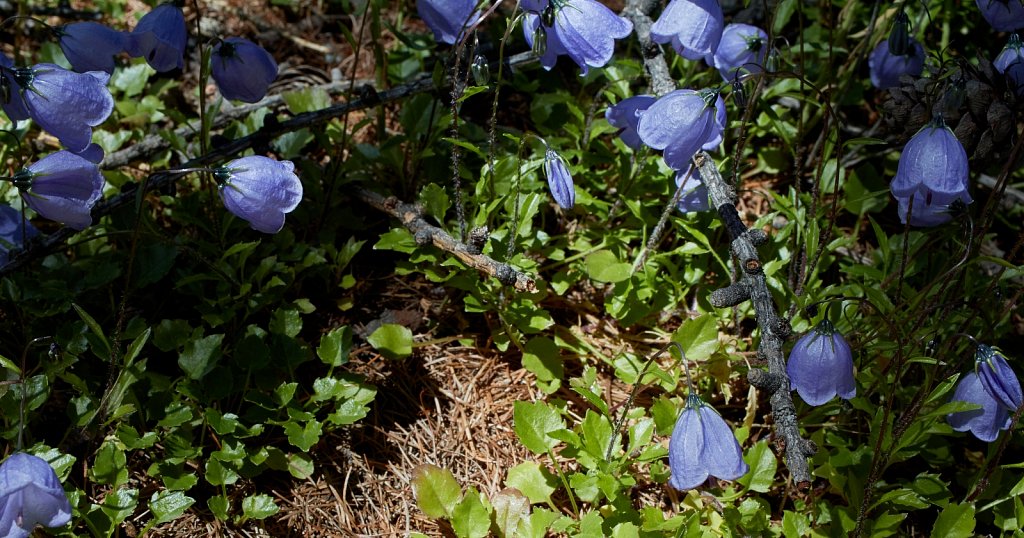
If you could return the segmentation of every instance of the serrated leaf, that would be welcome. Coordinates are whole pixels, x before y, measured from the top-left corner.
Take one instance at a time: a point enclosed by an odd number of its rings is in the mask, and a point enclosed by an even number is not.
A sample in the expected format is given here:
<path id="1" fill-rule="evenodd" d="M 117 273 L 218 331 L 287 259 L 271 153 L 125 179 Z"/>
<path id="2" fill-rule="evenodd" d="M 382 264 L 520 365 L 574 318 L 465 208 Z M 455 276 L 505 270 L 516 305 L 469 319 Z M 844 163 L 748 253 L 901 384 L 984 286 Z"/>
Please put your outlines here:
<path id="1" fill-rule="evenodd" d="M 705 314 L 696 318 L 688 320 L 676 331 L 672 338 L 674 342 L 679 342 L 683 347 L 687 361 L 698 362 L 704 361 L 711 357 L 719 348 L 717 317 L 710 314 Z"/>
<path id="2" fill-rule="evenodd" d="M 154 520 L 155 524 L 160 524 L 172 521 L 178 518 L 190 507 L 194 504 L 195 500 L 181 492 L 158 491 L 151 498 L 150 502 L 148 503 L 150 510 L 154 515 Z"/>
<path id="3" fill-rule="evenodd" d="M 185 344 L 183 351 L 179 355 L 178 364 L 191 380 L 199 380 L 206 376 L 216 365 L 221 355 L 221 346 L 224 338 L 224 334 L 216 334 L 197 339 L 191 340 Z"/>
<path id="4" fill-rule="evenodd" d="M 431 464 L 420 464 L 413 470 L 412 487 L 414 496 L 421 511 L 428 516 L 434 518 L 445 518 L 450 517 L 461 496 L 461 487 L 451 472 Z"/>
<path id="5" fill-rule="evenodd" d="M 749 472 L 736 481 L 754 491 L 763 493 L 769 491 L 774 481 L 777 468 L 777 458 L 766 442 L 762 440 L 749 449 L 744 456 L 744 460 L 750 468 Z"/>
<path id="6" fill-rule="evenodd" d="M 276 504 L 271 496 L 266 494 L 256 494 L 244 498 L 242 502 L 243 516 L 243 520 L 250 519 L 261 520 L 277 513 L 280 509 Z"/>
<path id="7" fill-rule="evenodd" d="M 373 347 L 386 357 L 392 359 L 400 359 L 411 355 L 412 351 L 413 336 L 411 330 L 404 326 L 396 324 L 382 324 L 378 329 L 373 332 L 367 340 Z"/>
<path id="8" fill-rule="evenodd" d="M 557 478 L 536 462 L 528 461 L 510 468 L 505 483 L 508 487 L 516 489 L 528 498 L 530 503 L 551 503 L 551 496 L 557 488 Z"/>
<path id="9" fill-rule="evenodd" d="M 453 510 L 451 518 L 452 527 L 459 538 L 482 538 L 488 535 L 491 523 L 491 507 L 478 491 L 471 488 Z"/>
<path id="10" fill-rule="evenodd" d="M 514 428 L 520 440 L 524 446 L 536 454 L 545 454 L 547 450 L 554 447 L 558 441 L 548 435 L 550 432 L 565 429 L 564 422 L 556 410 L 543 402 L 530 403 L 517 400 L 514 404 Z"/>
<path id="11" fill-rule="evenodd" d="M 967 502 L 959 504 L 951 503 L 943 509 L 936 520 L 931 532 L 930 536 L 936 538 L 966 538 L 972 536 L 975 526 L 975 508 L 973 504 Z"/>

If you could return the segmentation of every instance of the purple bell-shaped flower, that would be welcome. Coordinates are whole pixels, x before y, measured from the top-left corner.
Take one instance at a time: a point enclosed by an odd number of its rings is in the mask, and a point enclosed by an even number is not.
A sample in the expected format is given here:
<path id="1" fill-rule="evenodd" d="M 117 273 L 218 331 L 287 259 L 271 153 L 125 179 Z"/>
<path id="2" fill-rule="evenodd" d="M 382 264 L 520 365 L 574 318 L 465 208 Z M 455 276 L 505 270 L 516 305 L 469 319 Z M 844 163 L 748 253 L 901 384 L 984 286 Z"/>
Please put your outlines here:
<path id="1" fill-rule="evenodd" d="M 641 115 L 637 130 L 642 141 L 651 148 L 664 151 L 663 157 L 668 166 L 676 170 L 686 170 L 694 154 L 701 149 L 712 150 L 721 143 L 726 120 L 724 102 L 718 92 L 713 90 L 696 91 L 691 89 L 682 89 L 668 93 L 649 106 Z"/>
<path id="2" fill-rule="evenodd" d="M 947 420 L 955 431 L 969 431 L 979 439 L 986 442 L 993 442 L 998 436 L 1000 431 L 1009 428 L 1011 417 L 1009 411 L 985 389 L 979 376 L 973 370 L 962 377 L 955 388 L 954 393 L 949 401 L 960 401 L 979 405 L 980 409 L 956 412 L 947 415 Z"/>
<path id="3" fill-rule="evenodd" d="M 713 64 L 724 80 L 729 81 L 735 78 L 736 74 L 757 73 L 762 72 L 764 62 L 768 48 L 768 36 L 766 32 L 754 26 L 740 23 L 734 23 L 726 26 L 723 30 L 721 40 L 713 55 Z"/>
<path id="4" fill-rule="evenodd" d="M 856 387 L 852 351 L 845 339 L 834 327 L 828 319 L 823 319 L 818 325 L 797 341 L 790 353 L 787 363 L 787 374 L 790 378 L 791 388 L 797 391 L 801 398 L 810 405 L 817 406 L 828 402 L 836 396 L 849 400 L 856 395 Z"/>
<path id="5" fill-rule="evenodd" d="M 683 213 L 705 211 L 710 209 L 709 193 L 704 183 L 698 168 L 694 167 L 691 162 L 690 167 L 685 170 L 678 171 L 675 175 L 675 182 L 678 189 L 681 185 L 684 190 L 682 195 L 677 205 L 679 211 Z"/>
<path id="6" fill-rule="evenodd" d="M 907 222 L 906 213 L 908 206 L 911 212 L 910 224 L 917 226 L 933 226 L 949 220 L 948 207 L 958 200 L 964 204 L 972 203 L 972 199 L 968 193 L 968 160 L 966 152 L 960 142 L 938 115 L 910 139 L 901 154 L 896 175 L 890 185 L 893 196 L 900 202 L 902 221 Z M 913 205 L 908 204 L 912 197 Z"/>
<path id="7" fill-rule="evenodd" d="M 10 120 L 14 123 L 28 119 L 30 116 L 21 93 L 21 87 L 14 76 L 16 71 L 12 60 L 4 54 L 0 52 L 0 83 L 3 87 L 5 91 L 0 92 L 0 105 Z"/>
<path id="8" fill-rule="evenodd" d="M 652 40 L 657 43 L 670 43 L 677 53 L 688 59 L 695 60 L 704 59 L 710 65 L 714 64 L 713 56 L 721 41 L 724 27 L 723 13 L 718 0 L 672 0 L 652 26 L 650 32 Z"/>
<path id="9" fill-rule="evenodd" d="M 91 209 L 102 196 L 105 181 L 96 164 L 80 156 L 68 151 L 58 151 L 43 158 L 17 173 L 13 178 L 14 185 L 20 189 L 22 198 L 26 204 L 44 218 L 60 222 L 76 230 L 82 230 L 92 223 Z"/>
<path id="10" fill-rule="evenodd" d="M 552 149 L 548 148 L 545 153 L 545 157 L 543 167 L 544 174 L 547 179 L 550 192 L 558 205 L 564 209 L 570 209 L 574 206 L 575 200 L 574 184 L 571 174 L 565 161 L 559 154 Z"/>
<path id="11" fill-rule="evenodd" d="M 63 26 L 57 30 L 60 39 L 59 44 L 65 56 L 76 72 L 101 71 L 112 74 L 115 66 L 114 57 L 126 50 L 128 39 L 126 34 L 95 22 L 78 22 Z"/>
<path id="12" fill-rule="evenodd" d="M 677 420 L 670 440 L 669 451 L 669 464 L 671 472 L 669 484 L 679 490 L 688 490 L 700 486 L 711 476 L 725 480 L 734 480 L 741 477 L 749 471 L 749 467 L 743 459 L 742 451 L 736 438 L 726 422 L 716 411 L 700 399 L 692 390 L 687 397 L 686 406 Z"/>
<path id="13" fill-rule="evenodd" d="M 106 86 L 109 75 L 102 72 L 75 73 L 53 64 L 38 64 L 28 68 L 2 69 L 2 76 L 13 86 L 21 88 L 18 95 L 11 94 L 10 98 L 12 103 L 18 98 L 23 102 L 19 105 L 12 105 L 13 109 L 23 107 L 30 117 L 44 129 L 57 137 L 68 150 L 79 153 L 91 143 L 92 128 L 104 122 L 113 110 L 113 99 Z"/>
<path id="14" fill-rule="evenodd" d="M 640 113 L 645 110 L 656 101 L 655 97 L 647 95 L 640 95 L 627 98 L 608 108 L 605 113 L 606 119 L 612 126 L 621 129 L 619 136 L 626 145 L 634 150 L 638 150 L 644 145 L 637 132 Z"/>
<path id="15" fill-rule="evenodd" d="M 632 22 L 617 15 L 608 8 L 595 0 L 564 0 L 547 5 L 544 16 L 538 16 L 531 13 L 526 16 L 523 26 L 527 42 L 536 49 L 535 36 L 540 28 L 546 40 L 540 60 L 543 67 L 549 70 L 554 66 L 559 55 L 567 55 L 581 68 L 581 75 L 586 75 L 591 67 L 602 67 L 609 62 L 614 51 L 614 40 L 624 38 L 632 32 Z"/>
<path id="16" fill-rule="evenodd" d="M 1016 30 L 1024 28 L 1024 7 L 1019 0 L 976 0 L 976 3 L 982 15 L 989 24 L 997 31 L 1003 32 Z"/>
<path id="17" fill-rule="evenodd" d="M 44 459 L 22 452 L 15 452 L 0 465 L 0 536 L 24 538 L 29 536 L 37 525 L 53 528 L 67 524 L 71 518 L 71 505 L 54 470 Z"/>
<path id="18" fill-rule="evenodd" d="M 896 55 L 891 53 L 889 40 L 881 41 L 869 56 L 869 69 L 871 82 L 877 89 L 885 89 L 899 86 L 901 76 L 906 75 L 914 77 L 920 76 L 923 70 L 925 54 L 922 45 L 913 38 L 908 37 L 908 52 L 904 55 Z"/>
<path id="19" fill-rule="evenodd" d="M 227 99 L 253 103 L 260 101 L 266 94 L 270 85 L 277 77 L 277 65 L 273 58 L 265 49 L 244 38 L 232 37 L 223 40 L 214 46 L 211 55 L 212 75 L 222 95 Z"/>
<path id="20" fill-rule="evenodd" d="M 1012 33 L 1007 44 L 997 57 L 993 63 L 996 70 L 1006 76 L 1008 85 L 1019 97 L 1024 97 L 1024 47 L 1017 33 Z"/>
<path id="21" fill-rule="evenodd" d="M 159 73 L 184 68 L 184 53 L 187 42 L 187 27 L 182 9 L 173 4 L 164 2 L 142 17 L 127 39 L 126 49 L 131 57 L 144 57 L 148 64 Z"/>
<path id="22" fill-rule="evenodd" d="M 29 223 L 22 223 L 22 213 L 6 204 L 0 204 L 0 265 L 6 264 L 9 260 L 9 255 L 10 251 L 22 248 L 27 240 L 37 235 L 38 231 Z"/>
<path id="23" fill-rule="evenodd" d="M 302 183 L 294 172 L 294 164 L 290 161 L 279 161 L 263 156 L 249 156 L 231 161 L 214 171 L 224 205 L 233 214 L 249 222 L 252 228 L 263 233 L 278 233 L 283 227 L 286 214 L 294 210 L 302 199 L 303 191 Z"/>
<path id="24" fill-rule="evenodd" d="M 1024 402 L 1024 396 L 1019 382 L 1014 372 L 1007 362 L 1005 356 L 998 350 L 983 344 L 979 344 L 975 356 L 975 370 L 985 390 L 1011 413 L 1016 411 Z"/>
<path id="25" fill-rule="evenodd" d="M 434 34 L 436 41 L 452 45 L 458 42 L 465 28 L 473 26 L 481 14 L 476 10 L 477 0 L 416 0 L 417 12 Z"/>

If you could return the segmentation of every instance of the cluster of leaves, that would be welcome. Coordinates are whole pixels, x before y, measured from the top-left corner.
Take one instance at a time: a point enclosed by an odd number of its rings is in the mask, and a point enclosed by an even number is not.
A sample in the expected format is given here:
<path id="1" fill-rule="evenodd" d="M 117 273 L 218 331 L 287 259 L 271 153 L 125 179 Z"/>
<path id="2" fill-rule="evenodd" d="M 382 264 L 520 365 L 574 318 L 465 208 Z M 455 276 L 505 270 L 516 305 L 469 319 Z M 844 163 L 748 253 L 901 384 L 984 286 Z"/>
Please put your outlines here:
<path id="1" fill-rule="evenodd" d="M 360 279 L 383 261 L 399 276 L 442 286 L 471 323 L 457 328 L 442 322 L 430 331 L 487 343 L 531 373 L 538 400 L 517 402 L 512 412 L 516 437 L 534 458 L 508 466 L 501 492 L 485 492 L 428 461 L 413 471 L 412 490 L 423 513 L 464 536 L 846 535 L 886 536 L 923 528 L 938 536 L 1018 530 L 1024 518 L 1022 463 L 1009 456 L 1022 445 L 1018 428 L 990 446 L 951 429 L 945 416 L 974 407 L 948 400 L 971 355 L 958 331 L 1005 347 L 1019 337 L 1020 268 L 1007 257 L 977 254 L 969 244 L 1012 245 L 1020 233 L 1021 205 L 996 213 L 971 208 L 984 233 L 973 239 L 964 219 L 928 231 L 903 227 L 888 193 L 898 157 L 885 139 L 851 136 L 868 131 L 884 96 L 871 88 L 864 59 L 898 12 L 858 2 L 808 4 L 786 0 L 760 18 L 779 49 L 780 68 L 745 98 L 732 100 L 721 166 L 740 189 L 748 224 L 773 232 L 760 252 L 771 293 L 798 333 L 807 332 L 822 316 L 803 315 L 801 307 L 831 298 L 826 314 L 850 342 L 856 367 L 857 397 L 798 410 L 802 428 L 819 449 L 810 460 L 815 484 L 789 485 L 763 414 L 769 404 L 742 380 L 756 349 L 752 307 L 714 309 L 707 296 L 736 274 L 724 225 L 713 213 L 669 213 L 667 234 L 647 246 L 676 190 L 673 170 L 648 149 L 633 149 L 618 138 L 601 111 L 644 90 L 642 56 L 628 38 L 608 65 L 580 77 L 577 65 L 503 68 L 502 77 L 462 88 L 453 106 L 447 89 L 369 110 L 365 118 L 296 130 L 269 141 L 263 149 L 296 162 L 306 195 L 282 232 L 272 237 L 257 234 L 222 211 L 200 177 L 182 178 L 168 191 L 143 193 L 31 267 L 2 277 L 1 358 L 12 382 L 0 387 L 4 439 L 25 435 L 29 452 L 50 462 L 69 493 L 75 530 L 108 537 L 130 521 L 150 529 L 190 511 L 237 525 L 271 516 L 279 509 L 262 485 L 272 480 L 314 476 L 320 439 L 365 417 L 377 390 L 348 367 L 359 338 L 388 359 L 417 360 L 412 330 L 387 322 L 361 336 L 335 320 L 360 318 L 378 298 L 361 295 Z M 192 87 L 135 59 L 110 78 L 115 110 L 93 138 L 109 155 L 158 132 L 171 146 L 146 158 L 151 169 L 163 169 L 200 152 L 218 106 L 194 107 Z M 687 395 L 676 360 L 644 367 L 653 343 L 679 342 L 696 368 L 695 390 L 731 422 L 750 471 L 738 480 L 680 494 L 670 489 L 666 442 Z M 462 46 L 436 49 L 429 35 L 400 30 L 405 15 L 379 0 L 339 4 L 367 23 L 381 86 L 402 86 L 433 70 L 435 82 L 468 78 Z M 480 252 L 537 277 L 537 291 L 515 292 L 395 223 L 386 225 L 359 202 L 359 190 L 380 190 L 421 204 L 426 217 L 456 236 L 486 228 Z M 915 17 L 914 33 L 942 60 L 995 46 L 996 38 L 966 39 L 983 25 L 967 6 L 932 1 L 927 7 L 944 18 Z M 294 115 L 327 109 L 332 100 L 322 88 L 285 93 L 285 111 L 265 108 L 226 123 L 219 135 L 237 140 Z M 552 204 L 543 173 L 548 148 L 556 148 L 576 182 L 571 210 Z M 526 40 L 493 16 L 477 30 L 481 54 L 497 61 L 500 48 L 527 50 Z M 671 55 L 671 73 L 688 87 L 721 85 L 719 72 Z M 605 397 L 607 384 L 645 387 L 641 405 L 613 405 Z M 106 170 L 109 188 L 131 193 L 138 179 L 128 170 Z M 38 62 L 64 63 L 56 44 L 39 46 Z M 390 16 L 400 37 L 386 50 L 380 38 Z M 201 115 L 199 138 L 173 130 Z M 358 51 L 363 30 L 352 28 L 345 38 Z M 5 145 L 1 157 L 10 159 L 25 150 Z M 593 319 L 616 330 L 602 332 L 580 319 Z M 489 126 L 498 89 L 497 127 Z M 974 186 L 976 201 L 990 192 Z"/>

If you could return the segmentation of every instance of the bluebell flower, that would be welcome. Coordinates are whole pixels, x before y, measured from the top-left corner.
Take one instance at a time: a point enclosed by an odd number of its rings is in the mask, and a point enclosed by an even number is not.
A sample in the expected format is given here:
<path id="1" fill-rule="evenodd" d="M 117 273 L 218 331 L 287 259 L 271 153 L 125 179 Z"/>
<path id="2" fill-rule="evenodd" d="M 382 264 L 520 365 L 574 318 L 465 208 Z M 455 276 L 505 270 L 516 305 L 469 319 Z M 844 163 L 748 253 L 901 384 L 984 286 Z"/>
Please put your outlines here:
<path id="1" fill-rule="evenodd" d="M 97 143 L 91 143 L 83 150 L 76 154 L 95 164 L 100 164 L 105 156 L 103 149 Z"/>
<path id="2" fill-rule="evenodd" d="M 634 150 L 638 150 L 644 145 L 637 132 L 640 113 L 645 110 L 656 101 L 655 97 L 647 95 L 640 95 L 627 98 L 608 108 L 605 113 L 607 121 L 613 126 L 621 130 L 619 136 L 626 145 Z"/>
<path id="3" fill-rule="evenodd" d="M 705 211 L 710 209 L 709 193 L 704 183 L 698 168 L 694 167 L 691 162 L 690 167 L 685 170 L 678 171 L 675 175 L 675 182 L 678 189 L 682 185 L 684 188 L 684 192 L 677 205 L 679 211 L 683 213 Z"/>
<path id="4" fill-rule="evenodd" d="M 1019 0 L 975 0 L 978 7 L 986 21 L 997 31 L 1004 32 L 1024 28 L 1024 7 Z"/>
<path id="5" fill-rule="evenodd" d="M 617 15 L 608 8 L 595 0 L 562 0 L 552 4 L 550 9 L 554 9 L 553 25 L 546 25 L 540 16 L 531 13 L 526 16 L 523 26 L 526 38 L 531 47 L 535 46 L 534 37 L 540 27 L 547 39 L 540 60 L 543 67 L 549 70 L 554 66 L 559 55 L 567 55 L 581 68 L 581 75 L 586 75 L 591 67 L 602 67 L 609 62 L 614 51 L 614 40 L 626 37 L 632 32 L 632 22 Z"/>
<path id="6" fill-rule="evenodd" d="M 222 95 L 227 99 L 253 103 L 260 101 L 266 94 L 270 85 L 277 77 L 277 65 L 273 58 L 265 49 L 244 38 L 232 37 L 223 40 L 214 46 L 211 55 L 212 75 Z"/>
<path id="7" fill-rule="evenodd" d="M 729 81 L 734 79 L 737 73 L 760 73 L 763 69 L 763 65 L 768 48 L 768 36 L 765 31 L 755 26 L 739 23 L 734 23 L 726 26 L 723 30 L 721 40 L 713 55 L 713 64 L 724 80 Z"/>
<path id="8" fill-rule="evenodd" d="M 16 107 L 23 106 L 28 115 L 45 130 L 57 137 L 68 150 L 75 152 L 83 151 L 91 142 L 92 128 L 104 122 L 113 110 L 113 99 L 106 85 L 110 75 L 102 72 L 74 73 L 54 64 L 43 63 L 27 68 L 3 69 L 3 78 L 11 83 L 12 93 L 10 97 L 12 104 L 16 98 L 23 102 Z M 13 92 L 14 85 L 18 87 L 17 98 Z"/>
<path id="9" fill-rule="evenodd" d="M 543 165 L 544 174 L 547 180 L 550 192 L 558 205 L 564 209 L 570 209 L 574 206 L 575 198 L 574 183 L 570 172 L 563 158 L 556 152 L 548 147 L 545 153 L 545 157 Z"/>
<path id="10" fill-rule="evenodd" d="M 22 89 L 15 76 L 16 71 L 14 67 L 13 61 L 4 54 L 0 52 L 0 84 L 4 88 L 0 95 L 0 105 L 12 123 L 16 123 L 20 121 L 27 120 L 30 116 L 22 96 Z"/>
<path id="11" fill-rule="evenodd" d="M 856 388 L 852 350 L 843 335 L 836 331 L 829 319 L 823 319 L 819 324 L 797 341 L 790 353 L 787 363 L 787 371 L 792 389 L 796 390 L 804 401 L 813 406 L 823 405 L 837 396 L 848 400 L 856 396 Z"/>
<path id="12" fill-rule="evenodd" d="M 981 380 L 973 370 L 962 377 L 955 388 L 954 393 L 949 401 L 959 401 L 980 405 L 980 409 L 950 413 L 946 419 L 955 431 L 969 431 L 979 439 L 986 442 L 992 442 L 998 437 L 999 431 L 1007 429 L 1012 421 L 1008 409 L 986 391 Z"/>
<path id="13" fill-rule="evenodd" d="M 81 230 L 89 226 L 92 222 L 91 209 L 102 196 L 105 181 L 96 164 L 80 156 L 68 151 L 58 151 L 43 158 L 17 173 L 13 178 L 14 185 L 20 189 L 22 198 L 26 204 L 44 218 L 60 222 L 74 229 Z"/>
<path id="14" fill-rule="evenodd" d="M 664 159 L 668 166 L 676 170 L 684 170 L 689 166 L 691 157 L 701 149 L 712 150 L 721 143 L 726 120 L 724 102 L 718 92 L 710 90 L 697 91 L 690 89 L 682 89 L 668 93 L 649 106 L 641 115 L 637 130 L 642 141 L 651 148 L 664 151 Z"/>
<path id="15" fill-rule="evenodd" d="M 22 223 L 22 213 L 6 204 L 0 204 L 0 265 L 6 264 L 9 260 L 9 255 L 10 251 L 23 248 L 26 240 L 35 236 L 39 233 L 29 222 Z"/>
<path id="16" fill-rule="evenodd" d="M 184 53 L 188 37 L 184 14 L 180 8 L 170 3 L 165 3 L 158 6 L 142 17 L 131 33 L 127 35 L 126 49 L 131 57 L 143 57 L 152 68 L 158 72 L 163 72 L 184 68 Z"/>
<path id="17" fill-rule="evenodd" d="M 936 117 L 909 140 L 900 157 L 897 172 L 890 185 L 893 196 L 901 203 L 901 219 L 906 223 L 906 208 L 911 198 L 915 199 L 911 211 L 911 226 L 931 226 L 947 221 L 951 218 L 946 209 L 957 200 L 966 204 L 972 203 L 968 190 L 968 160 L 966 152 L 960 142 L 940 117 Z"/>
<path id="18" fill-rule="evenodd" d="M 82 73 L 89 71 L 103 71 L 112 75 L 115 66 L 114 57 L 124 51 L 127 46 L 128 38 L 126 34 L 95 22 L 77 22 L 60 27 L 57 31 L 60 46 L 65 56 L 75 71 Z"/>
<path id="19" fill-rule="evenodd" d="M 689 490 L 701 485 L 711 476 L 725 480 L 734 480 L 749 472 L 749 467 L 743 459 L 740 446 L 732 431 L 721 416 L 692 392 L 688 394 L 686 406 L 677 420 L 670 440 L 669 451 L 669 464 L 671 472 L 669 484 L 679 490 Z"/>
<path id="20" fill-rule="evenodd" d="M 1007 77 L 1008 86 L 1020 97 L 1024 97 L 1024 52 L 1022 52 L 1023 46 L 1018 33 L 1012 33 L 1007 44 L 994 61 L 993 64 L 997 71 L 1003 74 Z"/>
<path id="21" fill-rule="evenodd" d="M 451 45 L 457 43 L 461 37 L 465 28 L 472 26 L 481 14 L 476 10 L 477 0 L 416 0 L 416 7 L 419 15 L 433 32 L 436 41 Z"/>
<path id="22" fill-rule="evenodd" d="M 67 524 L 71 518 L 71 506 L 54 470 L 44 459 L 22 452 L 14 452 L 0 466 L 0 535 L 10 538 L 27 538 L 37 525 L 53 528 Z"/>
<path id="23" fill-rule="evenodd" d="M 549 0 L 520 0 L 520 7 L 523 11 L 536 14 L 540 14 L 549 4 Z"/>
<path id="24" fill-rule="evenodd" d="M 224 205 L 233 214 L 249 222 L 252 228 L 263 233 L 278 233 L 283 227 L 286 214 L 294 210 L 302 199 L 303 191 L 302 183 L 294 172 L 294 164 L 290 161 L 279 161 L 263 156 L 248 156 L 231 161 L 214 171 Z"/>
<path id="25" fill-rule="evenodd" d="M 923 70 L 925 55 L 922 45 L 913 38 L 908 37 L 909 42 L 908 53 L 904 55 L 895 55 L 890 52 L 888 40 L 881 41 L 869 56 L 869 70 L 871 83 L 878 89 L 885 89 L 899 86 L 901 75 L 908 75 L 914 77 L 920 76 Z"/>
<path id="26" fill-rule="evenodd" d="M 688 59 L 695 60 L 704 59 L 710 65 L 714 64 L 713 56 L 722 38 L 724 26 L 723 13 L 718 0 L 672 0 L 652 26 L 650 32 L 652 40 L 657 43 L 670 43 L 677 53 Z"/>
<path id="27" fill-rule="evenodd" d="M 1024 402 L 1024 396 L 1019 382 L 1014 372 L 1007 362 L 1005 356 L 998 350 L 984 344 L 979 344 L 975 356 L 975 371 L 978 375 L 985 390 L 1011 413 L 1016 411 Z"/>

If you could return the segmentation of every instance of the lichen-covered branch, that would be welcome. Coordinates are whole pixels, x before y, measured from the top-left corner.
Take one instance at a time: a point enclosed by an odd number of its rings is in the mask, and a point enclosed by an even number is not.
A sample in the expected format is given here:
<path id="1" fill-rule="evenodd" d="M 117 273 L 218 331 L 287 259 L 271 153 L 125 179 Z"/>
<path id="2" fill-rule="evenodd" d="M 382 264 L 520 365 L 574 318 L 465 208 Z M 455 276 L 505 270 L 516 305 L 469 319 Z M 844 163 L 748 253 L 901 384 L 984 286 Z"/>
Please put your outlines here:
<path id="1" fill-rule="evenodd" d="M 793 481 L 799 485 L 809 484 L 812 479 L 806 459 L 816 451 L 814 444 L 801 436 L 794 406 L 782 348 L 791 331 L 787 320 L 778 316 L 775 304 L 768 287 L 756 246 L 763 244 L 769 239 L 762 230 L 749 230 L 740 219 L 734 204 L 734 192 L 722 177 L 715 163 L 706 152 L 698 152 L 694 160 L 709 191 L 712 204 L 717 210 L 732 239 L 731 251 L 741 264 L 742 278 L 737 282 L 711 293 L 710 300 L 715 307 L 726 308 L 750 300 L 754 307 L 756 321 L 761 332 L 758 355 L 768 363 L 768 370 L 754 369 L 748 373 L 748 382 L 769 393 L 776 434 L 783 445 L 786 464 L 790 471 Z M 658 2 L 651 0 L 628 0 L 623 15 L 632 21 L 636 30 L 653 93 L 660 96 L 676 89 L 660 47 L 650 40 L 651 20 L 649 14 Z"/>
<path id="2" fill-rule="evenodd" d="M 455 256 L 468 266 L 497 279 L 503 284 L 513 286 L 518 292 L 536 292 L 537 289 L 533 278 L 505 263 L 499 262 L 486 255 L 479 253 L 477 248 L 458 241 L 442 229 L 431 224 L 424 219 L 421 208 L 415 205 L 403 202 L 394 197 L 388 197 L 360 188 L 355 195 L 369 205 L 396 218 L 412 233 L 417 244 L 421 246 L 431 244 Z"/>
<path id="3" fill-rule="evenodd" d="M 747 295 L 754 308 L 756 321 L 761 332 L 758 354 L 768 365 L 768 370 L 753 369 L 748 374 L 748 382 L 769 393 L 776 434 L 782 441 L 787 466 L 795 483 L 806 486 L 812 479 L 806 459 L 816 451 L 815 444 L 801 437 L 782 348 L 791 331 L 788 321 L 778 316 L 757 251 L 756 246 L 767 241 L 767 237 L 762 230 L 748 230 L 739 218 L 733 200 L 733 192 L 718 170 L 717 166 L 706 152 L 698 152 L 694 160 L 707 187 L 712 203 L 725 223 L 732 240 L 731 249 L 743 272 L 739 282 L 713 292 L 710 299 L 713 306 L 725 308 L 737 304 Z"/>

